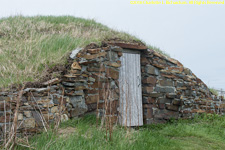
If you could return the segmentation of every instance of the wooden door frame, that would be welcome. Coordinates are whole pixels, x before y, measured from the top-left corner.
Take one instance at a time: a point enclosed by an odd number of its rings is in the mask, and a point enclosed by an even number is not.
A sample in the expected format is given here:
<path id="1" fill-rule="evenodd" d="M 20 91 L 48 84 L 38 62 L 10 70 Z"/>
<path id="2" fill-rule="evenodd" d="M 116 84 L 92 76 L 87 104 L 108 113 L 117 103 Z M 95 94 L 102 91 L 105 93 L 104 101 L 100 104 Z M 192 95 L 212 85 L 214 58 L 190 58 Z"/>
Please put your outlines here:
<path id="1" fill-rule="evenodd" d="M 133 54 L 138 54 L 139 56 L 140 61 L 139 62 L 139 66 L 140 70 L 137 72 L 137 76 L 139 73 L 139 79 L 137 79 L 136 84 L 137 82 L 137 87 L 135 88 L 137 93 L 134 99 L 132 98 L 131 98 L 133 103 L 133 101 L 135 102 L 136 101 L 139 106 L 137 106 L 137 109 L 134 110 L 139 114 L 137 114 L 138 118 L 136 121 L 133 117 L 132 119 L 132 115 L 134 116 L 134 114 L 130 114 L 128 118 L 129 118 L 129 120 L 130 124 L 134 124 L 136 125 L 131 125 L 127 124 L 127 119 L 125 124 L 124 122 L 124 117 L 123 119 L 124 113 L 125 111 L 127 117 L 127 110 L 128 109 L 124 110 L 124 106 L 120 106 L 119 111 L 120 109 L 119 120 L 120 124 L 126 126 L 139 126 L 143 125 L 143 116 L 142 99 L 142 94 L 141 77 L 141 52 L 137 50 L 133 50 L 125 49 L 122 51 L 124 55 L 124 53 Z M 124 91 L 121 91 L 125 89 L 126 91 L 128 88 L 128 93 L 125 95 L 129 94 L 129 88 L 126 84 L 125 88 L 122 86 L 121 85 L 122 81 L 120 84 L 120 101 L 119 103 L 124 105 L 124 97 L 126 97 L 126 101 L 125 104 L 127 108 L 127 96 L 124 96 Z M 130 106 L 129 111 L 132 111 L 132 108 L 135 108 L 134 104 L 131 105 L 133 106 Z M 133 68 L 134 70 L 132 71 L 135 71 L 135 68 Z M 129 55 L 126 56 L 130 57 Z M 138 124 L 137 122 L 138 119 Z M 121 63 L 123 63 L 122 61 Z M 121 67 L 123 67 L 122 65 Z M 134 81 L 133 83 L 135 83 Z M 140 103 L 139 101 L 140 99 Z M 125 74 L 126 76 L 126 73 Z M 119 80 L 120 82 L 120 79 Z M 139 110 L 140 109 L 142 110 Z"/>

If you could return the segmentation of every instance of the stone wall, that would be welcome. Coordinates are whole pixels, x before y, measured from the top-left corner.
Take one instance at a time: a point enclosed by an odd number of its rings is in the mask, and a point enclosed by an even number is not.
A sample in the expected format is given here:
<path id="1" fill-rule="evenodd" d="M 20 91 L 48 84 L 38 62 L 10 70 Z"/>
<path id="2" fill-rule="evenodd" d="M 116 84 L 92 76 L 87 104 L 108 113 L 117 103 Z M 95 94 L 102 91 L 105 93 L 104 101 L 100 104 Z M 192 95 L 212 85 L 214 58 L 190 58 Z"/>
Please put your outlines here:
<path id="1" fill-rule="evenodd" d="M 225 102 L 213 95 L 211 93 L 206 85 L 198 78 L 192 73 L 190 69 L 186 68 L 178 61 L 171 58 L 167 58 L 164 56 L 156 52 L 151 50 L 143 51 L 141 57 L 142 75 L 142 83 L 144 118 L 145 123 L 149 124 L 152 123 L 160 123 L 172 118 L 176 119 L 181 118 L 192 118 L 195 114 L 200 113 L 211 113 L 224 114 L 225 110 Z"/>
<path id="2" fill-rule="evenodd" d="M 118 80 L 119 76 L 119 68 L 121 64 L 119 58 L 122 54 L 122 48 L 111 46 L 101 47 L 103 48 L 76 50 L 71 54 L 71 65 L 66 74 L 63 74 L 61 78 L 56 78 L 42 84 L 42 88 L 24 88 L 20 102 L 18 118 L 18 132 L 35 133 L 43 129 L 43 127 L 55 122 L 60 115 L 62 120 L 67 120 L 70 118 L 78 117 L 88 112 L 93 112 L 98 108 L 98 115 L 110 116 L 114 122 L 117 120 L 117 111 L 119 96 Z M 16 90 L 0 91 L 0 121 L 1 137 L 3 136 L 5 131 L 8 132 L 14 118 L 16 103 L 20 91 Z"/>
<path id="3" fill-rule="evenodd" d="M 114 123 L 117 121 L 119 103 L 119 69 L 121 65 L 120 59 L 123 49 L 117 46 L 107 45 L 105 47 L 97 48 L 93 48 L 77 49 L 72 52 L 70 62 L 71 66 L 60 78 L 56 78 L 42 84 L 42 88 L 25 88 L 20 102 L 18 118 L 18 132 L 35 133 L 43 129 L 43 126 L 54 122 L 60 115 L 62 121 L 81 116 L 88 112 L 94 112 L 97 110 L 97 116 L 110 116 Z M 141 51 L 142 86 L 143 98 L 143 106 L 144 122 L 147 124 L 164 122 L 171 118 L 191 118 L 197 113 L 216 113 L 223 114 L 225 111 L 225 103 L 213 96 L 205 84 L 192 73 L 189 69 L 184 67 L 179 61 L 169 58 L 167 58 L 152 50 L 147 49 Z M 12 123 L 19 91 L 15 90 L 9 90 L 0 92 L 0 124 L 2 136 Z"/>

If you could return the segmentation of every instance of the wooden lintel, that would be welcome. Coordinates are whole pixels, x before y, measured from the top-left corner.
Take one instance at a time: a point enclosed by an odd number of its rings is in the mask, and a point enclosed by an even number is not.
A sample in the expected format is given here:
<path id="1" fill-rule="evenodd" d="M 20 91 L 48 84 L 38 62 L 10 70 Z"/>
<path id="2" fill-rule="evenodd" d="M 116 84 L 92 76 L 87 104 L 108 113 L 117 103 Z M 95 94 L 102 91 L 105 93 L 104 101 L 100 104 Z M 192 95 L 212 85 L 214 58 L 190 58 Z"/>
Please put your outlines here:
<path id="1" fill-rule="evenodd" d="M 108 44 L 118 46 L 122 48 L 129 49 L 144 50 L 148 49 L 147 48 L 146 46 L 142 45 L 138 45 L 133 43 L 129 43 L 115 42 L 108 42 Z"/>

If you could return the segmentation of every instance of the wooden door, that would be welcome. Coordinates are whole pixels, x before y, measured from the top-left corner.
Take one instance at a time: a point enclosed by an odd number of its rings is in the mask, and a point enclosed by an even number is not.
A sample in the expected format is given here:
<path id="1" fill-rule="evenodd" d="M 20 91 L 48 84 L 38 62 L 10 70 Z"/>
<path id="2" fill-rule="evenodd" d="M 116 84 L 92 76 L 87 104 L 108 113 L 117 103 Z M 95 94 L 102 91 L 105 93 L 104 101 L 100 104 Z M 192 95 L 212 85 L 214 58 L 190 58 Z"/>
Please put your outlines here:
<path id="1" fill-rule="evenodd" d="M 120 93 L 120 102 L 119 113 L 120 111 L 119 120 L 120 124 L 124 126 L 139 126 L 143 125 L 142 95 L 141 82 L 141 74 L 140 55 L 140 51 L 124 50 L 123 55 L 121 58 L 121 64 L 119 77 Z"/>

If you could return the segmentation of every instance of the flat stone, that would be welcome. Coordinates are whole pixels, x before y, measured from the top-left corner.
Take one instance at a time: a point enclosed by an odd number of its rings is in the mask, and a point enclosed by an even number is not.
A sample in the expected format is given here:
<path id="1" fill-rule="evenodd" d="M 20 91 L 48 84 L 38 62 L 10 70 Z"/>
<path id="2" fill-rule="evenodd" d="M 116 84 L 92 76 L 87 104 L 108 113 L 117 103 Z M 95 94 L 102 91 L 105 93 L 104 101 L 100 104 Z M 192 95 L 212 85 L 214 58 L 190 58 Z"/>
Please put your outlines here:
<path id="1" fill-rule="evenodd" d="M 175 88 L 173 87 L 164 87 L 156 86 L 155 89 L 156 92 L 159 92 L 162 93 L 160 92 L 165 93 L 175 93 Z"/>
<path id="2" fill-rule="evenodd" d="M 42 103 L 42 106 L 45 108 L 50 108 L 54 106 L 54 103 Z"/>
<path id="3" fill-rule="evenodd" d="M 172 58 L 168 58 L 167 61 L 169 61 L 174 64 L 175 64 L 180 67 L 184 67 L 183 66 L 179 61 Z"/>
<path id="4" fill-rule="evenodd" d="M 91 88 L 104 88 L 106 84 L 103 82 L 95 82 L 92 84 L 87 85 Z"/>
<path id="5" fill-rule="evenodd" d="M 89 95 L 88 97 L 87 95 L 86 102 L 87 104 L 96 103 L 97 103 L 97 102 L 99 99 L 99 95 Z"/>
<path id="6" fill-rule="evenodd" d="M 70 58 L 73 59 L 75 59 L 77 54 L 79 54 L 77 53 L 83 49 L 84 48 L 76 48 L 75 51 L 74 49 L 70 55 Z"/>
<path id="7" fill-rule="evenodd" d="M 73 107 L 70 103 L 66 103 L 66 107 L 68 111 L 72 110 L 73 108 Z"/>
<path id="8" fill-rule="evenodd" d="M 170 104 L 166 104 L 166 107 L 168 110 L 179 111 L 179 106 Z"/>
<path id="9" fill-rule="evenodd" d="M 180 87 L 184 86 L 184 83 L 182 82 L 176 81 L 176 82 L 175 86 Z"/>
<path id="10" fill-rule="evenodd" d="M 120 57 L 124 54 L 121 52 L 117 52 L 119 58 Z"/>
<path id="11" fill-rule="evenodd" d="M 106 65 L 118 68 L 121 67 L 121 62 L 117 61 L 119 62 L 113 62 L 107 61 L 109 62 L 105 62 Z"/>
<path id="12" fill-rule="evenodd" d="M 172 99 L 162 98 L 158 98 L 157 103 L 171 103 L 172 101 Z"/>
<path id="13" fill-rule="evenodd" d="M 85 101 L 83 97 L 84 96 L 73 96 L 68 98 L 70 98 L 70 101 L 73 106 L 74 107 L 78 107 L 78 104 L 83 101 Z"/>
<path id="14" fill-rule="evenodd" d="M 185 86 L 184 87 L 180 87 L 176 89 L 179 91 L 180 90 L 187 90 L 187 87 Z"/>
<path id="15" fill-rule="evenodd" d="M 146 104 L 150 103 L 151 104 L 156 102 L 156 99 L 152 97 L 143 97 L 143 104 L 148 103 Z"/>
<path id="16" fill-rule="evenodd" d="M 110 87 L 111 89 L 115 89 L 118 88 L 115 81 L 111 81 L 110 83 Z"/>
<path id="17" fill-rule="evenodd" d="M 7 98 L 5 96 L 0 96 L 0 101 L 3 101 Z"/>
<path id="18" fill-rule="evenodd" d="M 58 84 L 60 82 L 59 78 L 54 78 L 56 79 L 53 79 L 43 83 L 41 84 L 48 86 L 46 85 L 51 85 Z"/>
<path id="19" fill-rule="evenodd" d="M 51 113 L 58 113 L 59 111 L 59 110 L 58 106 L 55 106 L 51 108 Z"/>
<path id="20" fill-rule="evenodd" d="M 192 75 L 192 71 L 188 68 L 184 68 L 184 73 L 187 75 Z"/>
<path id="21" fill-rule="evenodd" d="M 5 123 L 5 121 L 8 122 L 12 120 L 13 119 L 9 116 L 11 115 L 7 115 L 5 116 L 1 116 L 0 119 L 0 123 Z"/>
<path id="22" fill-rule="evenodd" d="M 52 114 L 48 114 L 50 113 L 46 114 L 43 114 L 43 116 L 47 122 L 54 119 L 54 115 Z M 43 125 L 43 124 L 42 123 L 42 125 Z"/>
<path id="23" fill-rule="evenodd" d="M 51 89 L 49 87 L 47 88 L 30 88 L 24 89 L 24 92 L 34 92 L 35 91 L 40 93 L 43 92 L 47 92 Z"/>
<path id="24" fill-rule="evenodd" d="M 138 43 L 130 43 L 118 42 L 112 41 L 114 42 L 109 41 L 111 42 L 108 42 L 108 44 L 118 46 L 122 48 L 130 49 L 141 50 L 145 50 L 148 48 L 146 46 L 137 44 Z"/>
<path id="25" fill-rule="evenodd" d="M 145 57 L 144 56 L 141 60 L 141 65 L 145 65 L 150 64 L 150 61 Z"/>
<path id="26" fill-rule="evenodd" d="M 35 119 L 33 118 L 26 118 L 28 119 L 24 120 L 23 126 L 26 128 L 35 128 Z"/>
<path id="27" fill-rule="evenodd" d="M 91 67 L 87 68 L 87 71 L 92 72 L 104 72 L 105 71 L 105 67 L 103 66 L 101 67 Z"/>
<path id="28" fill-rule="evenodd" d="M 89 77 L 88 80 L 92 82 L 95 82 L 95 78 Z"/>
<path id="29" fill-rule="evenodd" d="M 85 85 L 83 86 L 79 86 L 75 87 L 75 90 L 79 91 L 82 90 L 87 89 L 89 88 Z"/>
<path id="30" fill-rule="evenodd" d="M 24 115 L 28 118 L 32 117 L 31 116 L 31 111 L 24 111 Z"/>
<path id="31" fill-rule="evenodd" d="M 157 80 L 155 77 L 146 77 L 148 78 L 144 78 L 142 81 L 143 83 L 150 84 L 153 86 L 157 85 L 156 84 Z"/>
<path id="32" fill-rule="evenodd" d="M 115 80 L 119 79 L 119 71 L 111 68 L 107 68 L 107 75 Z"/>
<path id="33" fill-rule="evenodd" d="M 163 94 L 161 93 L 151 93 L 147 95 L 150 97 L 156 97 L 154 98 L 159 97 L 163 96 Z"/>
<path id="34" fill-rule="evenodd" d="M 6 111 L 10 109 L 10 104 L 6 102 L 4 103 L 5 102 L 0 102 L 0 111 Z"/>
<path id="35" fill-rule="evenodd" d="M 78 117 L 79 115 L 83 115 L 86 111 L 87 113 L 87 108 L 73 108 L 70 112 L 70 117 L 75 118 L 73 117 Z"/>
<path id="36" fill-rule="evenodd" d="M 97 94 L 101 91 L 100 90 L 92 89 L 88 89 L 87 93 L 90 94 Z"/>
<path id="37" fill-rule="evenodd" d="M 145 68 L 145 72 L 149 74 L 155 75 L 159 75 L 159 73 L 158 69 L 153 66 L 149 65 L 148 64 Z"/>
<path id="38" fill-rule="evenodd" d="M 119 60 L 118 53 L 114 51 L 108 51 L 107 56 L 107 60 L 111 61 L 109 62 L 114 62 L 118 60 Z"/>
<path id="39" fill-rule="evenodd" d="M 144 118 L 147 119 L 153 118 L 153 109 L 151 108 L 147 108 L 145 109 L 144 110 Z"/>
<path id="40" fill-rule="evenodd" d="M 24 111 L 29 110 L 33 110 L 35 108 L 29 105 L 27 106 L 21 106 L 20 105 L 19 110 Z"/>
<path id="41" fill-rule="evenodd" d="M 154 51 L 153 54 L 158 57 L 164 59 L 165 59 L 165 56 L 161 54 L 158 52 Z"/>
<path id="42" fill-rule="evenodd" d="M 88 106 L 88 112 L 91 112 L 96 110 L 97 108 L 97 104 L 95 103 L 91 104 L 86 105 Z"/>
<path id="43" fill-rule="evenodd" d="M 105 52 L 100 52 L 100 53 L 92 55 L 85 55 L 82 57 L 88 60 L 93 59 L 100 57 L 105 56 L 106 56 L 107 53 Z"/>
<path id="44" fill-rule="evenodd" d="M 205 113 L 206 111 L 207 110 L 198 109 L 194 109 L 190 111 L 192 112 L 190 113 Z"/>
<path id="45" fill-rule="evenodd" d="M 173 73 L 179 73 L 183 72 L 184 68 L 183 70 L 183 67 L 168 67 L 168 70 Z"/>
<path id="46" fill-rule="evenodd" d="M 8 92 L 0 92 L 0 95 L 5 96 L 9 94 Z"/>
<path id="47" fill-rule="evenodd" d="M 103 51 L 104 50 L 106 51 L 110 50 L 111 47 L 109 46 L 105 46 L 107 47 L 101 47 Z"/>
<path id="48" fill-rule="evenodd" d="M 192 90 L 185 90 L 185 95 L 188 96 L 192 96 Z"/>
<path id="49" fill-rule="evenodd" d="M 84 94 L 83 90 L 81 90 L 77 91 L 73 89 L 74 90 L 65 90 L 65 95 L 72 96 L 80 96 L 84 95 Z"/>
<path id="50" fill-rule="evenodd" d="M 163 80 L 159 80 L 160 85 L 163 86 L 174 86 L 173 83 L 173 81 L 171 80 L 165 79 L 161 79 Z"/>
<path id="51" fill-rule="evenodd" d="M 21 121 L 23 120 L 23 114 L 22 113 L 18 113 L 18 120 Z"/>
<path id="52" fill-rule="evenodd" d="M 168 78 L 172 78 L 173 79 L 178 77 L 172 74 L 169 74 L 161 73 L 162 76 Z"/>
<path id="53" fill-rule="evenodd" d="M 39 98 L 36 97 L 35 100 L 37 103 L 37 104 L 50 103 L 51 100 L 49 98 L 48 100 L 46 96 L 46 100 L 44 97 L 43 100 L 41 97 L 39 101 Z"/>
<path id="54" fill-rule="evenodd" d="M 72 82 L 74 83 L 68 82 L 64 82 L 63 80 L 62 84 L 69 87 L 83 86 L 85 86 L 86 83 L 84 82 L 86 81 L 82 82 Z"/>
<path id="55" fill-rule="evenodd" d="M 177 94 L 175 93 L 167 93 L 166 96 L 168 98 L 173 99 L 177 97 Z"/>
<path id="56" fill-rule="evenodd" d="M 105 109 L 106 110 L 107 109 L 106 115 L 111 114 L 115 114 L 117 112 L 118 104 L 118 100 L 113 100 L 115 101 L 111 101 L 111 105 L 109 102 L 106 108 L 106 106 L 105 103 L 99 103 L 98 108 L 99 109 Z"/>
<path id="57" fill-rule="evenodd" d="M 166 67 L 166 66 L 161 64 L 153 63 L 152 65 L 156 67 L 157 68 L 161 69 L 165 69 Z"/>
<path id="58" fill-rule="evenodd" d="M 102 50 L 99 48 L 95 49 L 88 49 L 87 52 L 92 54 L 96 54 L 100 52 Z"/>
<path id="59" fill-rule="evenodd" d="M 148 119 L 144 120 L 144 123 L 147 124 L 163 124 L 167 122 L 168 121 L 160 119 L 154 118 L 155 119 L 152 118 L 150 119 Z"/>
<path id="60" fill-rule="evenodd" d="M 165 109 L 165 104 L 163 103 L 159 103 L 158 106 L 159 109 Z"/>
<path id="61" fill-rule="evenodd" d="M 145 94 L 147 94 L 152 93 L 154 89 L 152 88 L 154 87 L 146 87 L 146 86 L 142 88 L 142 92 Z"/>
<path id="62" fill-rule="evenodd" d="M 61 114 L 61 122 L 65 122 L 65 121 L 69 120 L 69 118 L 67 114 L 63 114 L 62 116 Z"/>
<path id="63" fill-rule="evenodd" d="M 166 119 L 167 120 L 172 118 L 177 119 L 179 118 L 179 112 L 167 110 L 165 109 L 153 109 L 153 112 L 154 118 L 159 119 Z"/>
<path id="64" fill-rule="evenodd" d="M 181 105 L 182 103 L 180 99 L 174 99 L 172 103 L 174 104 L 172 105 Z"/>
<path id="65" fill-rule="evenodd" d="M 71 69 L 69 72 L 71 73 L 69 74 L 76 74 L 78 76 L 80 73 L 81 75 L 81 70 L 75 70 Z"/>
<path id="66" fill-rule="evenodd" d="M 73 62 L 73 64 L 71 66 L 72 69 L 77 70 L 81 70 L 81 67 L 78 62 Z"/>

